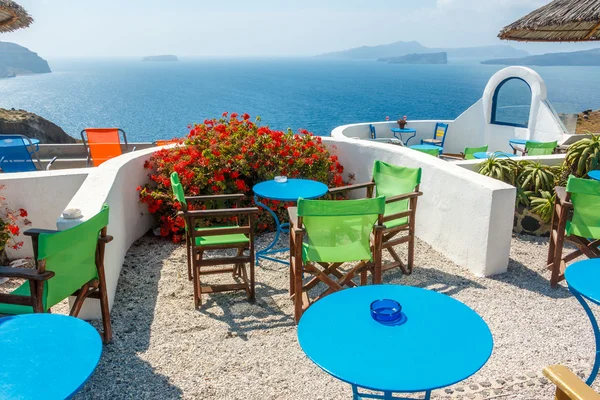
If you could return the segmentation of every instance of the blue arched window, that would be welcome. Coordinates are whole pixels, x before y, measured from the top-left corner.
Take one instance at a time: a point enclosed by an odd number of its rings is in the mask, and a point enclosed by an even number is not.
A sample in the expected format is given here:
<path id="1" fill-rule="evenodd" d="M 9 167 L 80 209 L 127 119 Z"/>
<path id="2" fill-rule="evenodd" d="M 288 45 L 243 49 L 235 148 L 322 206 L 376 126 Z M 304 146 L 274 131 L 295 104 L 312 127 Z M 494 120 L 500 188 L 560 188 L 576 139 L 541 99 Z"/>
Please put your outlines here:
<path id="1" fill-rule="evenodd" d="M 491 120 L 491 124 L 503 125 L 526 128 L 528 127 L 532 95 L 530 86 L 523 79 L 512 77 L 503 81 L 497 86 L 493 96 Z"/>

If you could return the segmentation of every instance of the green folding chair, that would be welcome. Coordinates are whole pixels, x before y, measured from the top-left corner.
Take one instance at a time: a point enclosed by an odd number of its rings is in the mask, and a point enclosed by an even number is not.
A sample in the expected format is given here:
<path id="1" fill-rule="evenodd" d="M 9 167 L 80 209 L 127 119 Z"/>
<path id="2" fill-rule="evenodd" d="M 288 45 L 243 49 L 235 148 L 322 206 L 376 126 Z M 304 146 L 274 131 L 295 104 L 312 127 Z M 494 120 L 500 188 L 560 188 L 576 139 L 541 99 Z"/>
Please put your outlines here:
<path id="1" fill-rule="evenodd" d="M 0 314 L 10 315 L 49 312 L 53 306 L 71 296 L 76 296 L 70 311 L 71 316 L 77 317 L 85 300 L 89 297 L 99 299 L 103 324 L 103 340 L 106 344 L 111 340 L 112 334 L 104 268 L 104 257 L 105 245 L 111 241 L 112 237 L 106 234 L 109 217 L 109 208 L 106 204 L 97 215 L 74 227 L 63 231 L 36 229 L 27 230 L 24 234 L 31 237 L 34 251 L 35 269 L 23 268 L 0 267 L 0 277 L 18 278 L 27 280 L 9 294 L 0 294 Z"/>
<path id="2" fill-rule="evenodd" d="M 385 214 L 383 219 L 384 227 L 382 248 L 388 251 L 394 261 L 382 265 L 382 271 L 400 267 L 404 274 L 410 274 L 413 268 L 414 258 L 415 224 L 416 210 L 418 197 L 424 194 L 419 191 L 422 172 L 421 168 L 409 168 L 395 165 L 376 160 L 374 164 L 373 171 L 373 177 L 371 182 L 330 189 L 330 193 L 334 194 L 359 189 L 366 189 L 366 197 L 382 196 L 386 198 Z M 408 258 L 405 265 L 393 247 L 404 243 L 408 243 Z"/>
<path id="3" fill-rule="evenodd" d="M 556 187 L 556 203 L 552 221 L 552 233 L 550 237 L 550 241 L 547 261 L 548 267 L 552 271 L 551 284 L 554 288 L 563 278 L 567 263 L 583 255 L 592 258 L 600 257 L 600 181 L 577 178 L 570 175 L 566 187 Z M 575 244 L 577 250 L 563 257 L 563 245 L 565 240 Z"/>
<path id="4" fill-rule="evenodd" d="M 488 145 L 484 145 L 486 146 L 476 147 L 466 147 L 464 150 L 464 157 L 462 157 L 466 160 L 471 160 L 475 159 L 474 154 L 480 152 L 487 152 L 488 150 Z"/>
<path id="5" fill-rule="evenodd" d="M 202 294 L 242 290 L 246 292 L 248 301 L 255 301 L 255 275 L 254 238 L 253 234 L 255 216 L 258 212 L 258 208 L 240 208 L 240 202 L 245 196 L 241 194 L 210 195 L 189 197 L 185 195 L 177 173 L 173 172 L 171 176 L 171 184 L 174 196 L 181 206 L 180 216 L 184 217 L 186 224 L 186 245 L 188 269 L 188 279 L 193 280 L 194 294 L 194 304 L 197 309 L 202 305 Z M 187 202 L 219 202 L 222 201 L 233 201 L 237 208 L 196 210 L 189 210 Z M 231 273 L 236 282 L 229 284 L 218 284 L 208 285 L 202 284 L 200 277 L 207 274 Z M 235 225 L 212 227 L 198 227 L 199 223 L 216 218 L 234 218 Z M 204 258 L 204 253 L 208 251 L 233 249 L 237 250 L 236 256 L 223 256 Z M 243 218 L 247 222 L 244 226 L 239 225 Z M 221 266 L 234 264 L 234 266 L 225 268 Z M 249 272 L 244 266 L 249 263 Z M 248 255 L 243 254 L 248 250 Z"/>
<path id="6" fill-rule="evenodd" d="M 295 318 L 297 323 L 303 312 L 315 301 L 333 292 L 341 290 L 345 287 L 354 287 L 358 285 L 352 280 L 360 274 L 360 285 L 367 285 L 367 273 L 371 271 L 373 283 L 381 283 L 381 251 L 384 214 L 385 210 L 385 198 L 382 196 L 371 199 L 332 201 L 328 200 L 311 200 L 299 199 L 297 208 L 293 207 L 287 208 L 290 215 L 290 292 L 294 302 Z M 323 293 L 311 300 L 308 292 L 320 283 L 324 283 L 328 287 Z M 340 270 L 341 266 L 349 262 L 355 263 L 348 269 Z M 305 274 L 312 276 L 305 282 L 303 278 Z"/>
<path id="7" fill-rule="evenodd" d="M 527 141 L 525 147 L 525 155 L 533 156 L 537 156 L 548 155 L 553 154 L 553 153 L 557 146 L 557 141 L 549 142 L 543 142 Z"/>

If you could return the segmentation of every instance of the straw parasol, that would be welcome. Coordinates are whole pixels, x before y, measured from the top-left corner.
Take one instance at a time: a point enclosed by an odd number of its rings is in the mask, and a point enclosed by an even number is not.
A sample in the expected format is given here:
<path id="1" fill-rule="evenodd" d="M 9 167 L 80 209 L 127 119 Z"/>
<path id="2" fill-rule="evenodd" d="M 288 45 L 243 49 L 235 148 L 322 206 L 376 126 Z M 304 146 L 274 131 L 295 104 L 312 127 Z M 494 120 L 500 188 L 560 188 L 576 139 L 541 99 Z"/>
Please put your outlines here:
<path id="1" fill-rule="evenodd" d="M 600 40 L 600 0 L 555 0 L 534 11 L 502 29 L 498 36 L 500 39 L 507 40 L 538 42 L 576 42 Z"/>
<path id="2" fill-rule="evenodd" d="M 27 27 L 33 22 L 32 18 L 23 7 L 11 0 L 0 0 L 0 33 L 8 32 Z"/>

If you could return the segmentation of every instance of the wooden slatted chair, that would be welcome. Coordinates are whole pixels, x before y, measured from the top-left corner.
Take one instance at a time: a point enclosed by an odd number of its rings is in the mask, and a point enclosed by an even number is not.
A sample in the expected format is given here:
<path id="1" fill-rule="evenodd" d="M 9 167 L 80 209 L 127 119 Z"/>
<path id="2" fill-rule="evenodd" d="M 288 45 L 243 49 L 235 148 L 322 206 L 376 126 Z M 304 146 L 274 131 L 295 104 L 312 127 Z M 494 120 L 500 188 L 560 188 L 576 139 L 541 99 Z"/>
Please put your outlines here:
<path id="1" fill-rule="evenodd" d="M 311 303 L 329 294 L 347 287 L 357 286 L 353 279 L 360 274 L 360 285 L 366 285 L 368 278 L 367 273 L 371 272 L 373 283 L 381 283 L 381 245 L 383 228 L 382 224 L 385 207 L 385 199 L 381 197 L 370 199 L 336 201 L 326 200 L 312 200 L 298 199 L 298 207 L 287 208 L 290 218 L 290 293 L 294 302 L 295 321 L 299 321 L 301 316 Z M 320 283 L 324 283 L 328 288 L 313 300 L 309 299 L 309 291 Z M 339 267 L 349 262 L 355 263 L 347 272 L 343 272 Z M 304 274 L 311 275 L 310 279 L 305 284 L 303 278 Z"/>
<path id="2" fill-rule="evenodd" d="M 171 184 L 175 199 L 181 204 L 181 210 L 178 214 L 186 220 L 186 243 L 188 274 L 188 278 L 193 281 L 194 293 L 194 307 L 199 308 L 202 303 L 202 294 L 242 290 L 246 292 L 248 301 L 255 301 L 255 273 L 254 238 L 254 218 L 258 212 L 258 208 L 239 208 L 239 202 L 244 198 L 244 194 L 216 195 L 185 197 L 177 172 L 172 172 L 171 177 Z M 188 210 L 188 202 L 213 202 L 216 201 L 235 201 L 237 208 L 202 210 Z M 200 278 L 203 275 L 220 274 L 231 273 L 233 277 L 242 281 L 229 284 L 204 285 Z M 235 219 L 235 225 L 207 228 L 197 227 L 200 221 L 215 218 L 231 218 Z M 236 256 L 225 256 L 208 258 L 204 257 L 205 253 L 212 250 L 223 250 L 233 249 L 237 250 Z M 247 224 L 240 226 L 242 218 L 246 220 Z M 233 264 L 233 267 L 221 267 Z M 245 267 L 249 263 L 249 272 Z M 247 251 L 248 255 L 243 254 Z"/>
<path id="3" fill-rule="evenodd" d="M 583 255 L 592 258 L 600 257 L 600 181 L 577 178 L 570 176 L 566 187 L 555 187 L 556 199 L 552 221 L 552 227 L 547 260 L 548 268 L 552 271 L 551 280 L 552 287 L 556 287 L 559 282 L 564 279 L 564 273 L 567 263 Z M 565 240 L 574 244 L 578 250 L 563 256 L 563 245 Z"/>
<path id="4" fill-rule="evenodd" d="M 543 373 L 556 387 L 555 400 L 600 400 L 600 394 L 597 393 L 575 374 L 566 367 L 561 365 L 554 365 L 544 368 Z"/>
<path id="5" fill-rule="evenodd" d="M 373 177 L 371 182 L 330 189 L 330 194 L 335 194 L 358 189 L 366 189 L 367 198 L 373 197 L 374 191 L 376 196 L 386 196 L 386 204 L 383 222 L 384 227 L 382 248 L 388 251 L 394 261 L 383 266 L 381 270 L 386 271 L 390 269 L 400 267 L 404 274 L 410 274 L 413 268 L 414 258 L 415 224 L 417 201 L 422 194 L 419 190 L 422 168 L 411 168 L 398 166 L 380 161 L 375 161 L 373 169 Z M 405 265 L 393 247 L 404 243 L 408 243 L 408 258 Z"/>
<path id="6" fill-rule="evenodd" d="M 112 334 L 104 268 L 104 257 L 105 245 L 111 241 L 113 237 L 106 235 L 109 215 L 109 208 L 105 205 L 100 213 L 88 220 L 72 228 L 62 231 L 35 229 L 27 230 L 24 234 L 31 237 L 34 251 L 35 269 L 23 268 L 0 267 L 0 277 L 18 278 L 27 280 L 9 294 L 0 294 L 0 314 L 9 315 L 50 312 L 51 307 L 71 296 L 76 296 L 70 311 L 71 316 L 77 317 L 85 300 L 89 298 L 99 298 L 103 325 L 102 337 L 105 343 L 111 342 Z"/>
<path id="7" fill-rule="evenodd" d="M 443 152 L 443 149 L 449 125 L 445 123 L 437 122 L 434 129 L 434 134 L 432 139 L 422 139 L 420 144 L 428 144 L 438 146 L 441 148 L 440 152 Z"/>

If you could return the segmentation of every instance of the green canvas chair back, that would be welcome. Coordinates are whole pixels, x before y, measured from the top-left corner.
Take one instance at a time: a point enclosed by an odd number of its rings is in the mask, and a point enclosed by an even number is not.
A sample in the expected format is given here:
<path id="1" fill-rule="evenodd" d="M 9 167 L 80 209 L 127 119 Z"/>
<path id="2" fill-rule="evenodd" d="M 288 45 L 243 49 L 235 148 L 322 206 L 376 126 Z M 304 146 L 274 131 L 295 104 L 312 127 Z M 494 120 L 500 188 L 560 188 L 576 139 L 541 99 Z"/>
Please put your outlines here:
<path id="1" fill-rule="evenodd" d="M 539 142 L 527 141 L 525 147 L 527 155 L 534 156 L 544 155 L 548 155 L 552 154 L 557 146 L 557 141 L 551 142 Z"/>
<path id="2" fill-rule="evenodd" d="M 570 195 L 573 206 L 573 216 L 571 220 L 567 222 L 566 230 L 568 235 L 573 235 L 588 238 L 600 239 L 600 181 L 577 178 L 570 175 L 566 189 Z"/>
<path id="3" fill-rule="evenodd" d="M 308 239 L 303 248 L 303 257 L 304 261 L 323 262 L 344 262 L 366 260 L 372 260 L 370 245 L 370 236 L 379 215 L 384 213 L 385 207 L 385 198 L 382 196 L 370 199 L 333 201 L 329 200 L 312 200 L 298 199 L 298 216 L 303 218 L 303 223 Z"/>
<path id="4" fill-rule="evenodd" d="M 375 161 L 373 169 L 373 179 L 375 183 L 376 191 L 376 196 L 382 196 L 389 198 L 399 195 L 413 192 L 420 183 L 422 171 L 421 168 L 414 168 L 404 167 L 386 163 L 381 161 Z M 386 204 L 385 209 L 385 216 L 400 213 L 408 210 L 409 204 L 407 199 Z M 401 218 L 384 223 L 388 229 L 394 227 L 407 223 L 408 217 Z"/>
<path id="5" fill-rule="evenodd" d="M 486 146 L 476 147 L 466 147 L 464 150 L 464 159 L 467 160 L 471 160 L 475 159 L 474 154 L 480 152 L 487 152 L 488 150 L 488 145 L 484 145 Z"/>
<path id="6" fill-rule="evenodd" d="M 185 198 L 185 194 L 182 186 L 179 179 L 177 172 L 173 172 L 170 177 L 171 179 L 171 185 L 174 197 L 183 205 L 187 205 Z"/>

